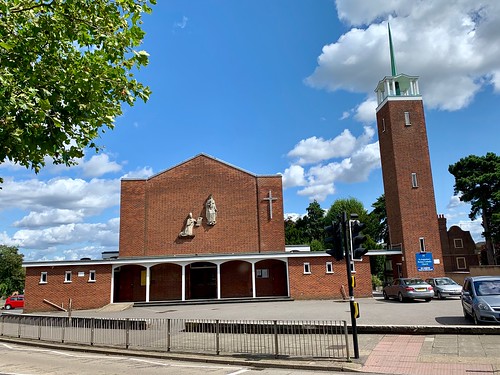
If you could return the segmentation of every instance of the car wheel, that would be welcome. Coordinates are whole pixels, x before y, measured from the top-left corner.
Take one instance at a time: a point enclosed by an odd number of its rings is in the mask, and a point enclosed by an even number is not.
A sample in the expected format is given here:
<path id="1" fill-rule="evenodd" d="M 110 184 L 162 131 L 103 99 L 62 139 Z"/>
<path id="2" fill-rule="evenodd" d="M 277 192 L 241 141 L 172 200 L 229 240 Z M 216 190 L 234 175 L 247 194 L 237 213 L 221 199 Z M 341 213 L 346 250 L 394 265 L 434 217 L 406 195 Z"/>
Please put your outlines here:
<path id="1" fill-rule="evenodd" d="M 441 300 L 441 299 L 445 299 L 444 298 L 439 290 L 437 293 L 437 298 Z"/>
<path id="2" fill-rule="evenodd" d="M 8 310 L 12 309 L 11 308 L 11 305 L 7 305 L 9 304 L 5 305 L 5 309 Z"/>
<path id="3" fill-rule="evenodd" d="M 386 292 L 387 291 L 383 291 L 383 296 L 384 300 L 388 300 L 389 298 Z"/>
<path id="4" fill-rule="evenodd" d="M 425 302 L 430 302 L 431 300 L 431 298 L 427 298 L 426 297 Z"/>
<path id="5" fill-rule="evenodd" d="M 463 314 L 464 318 L 468 320 L 469 318 L 470 320 L 470 317 L 468 313 L 467 312 L 463 306 Z"/>
<path id="6" fill-rule="evenodd" d="M 398 299 L 400 302 L 404 302 L 405 300 L 401 292 L 399 292 L 398 295 Z"/>

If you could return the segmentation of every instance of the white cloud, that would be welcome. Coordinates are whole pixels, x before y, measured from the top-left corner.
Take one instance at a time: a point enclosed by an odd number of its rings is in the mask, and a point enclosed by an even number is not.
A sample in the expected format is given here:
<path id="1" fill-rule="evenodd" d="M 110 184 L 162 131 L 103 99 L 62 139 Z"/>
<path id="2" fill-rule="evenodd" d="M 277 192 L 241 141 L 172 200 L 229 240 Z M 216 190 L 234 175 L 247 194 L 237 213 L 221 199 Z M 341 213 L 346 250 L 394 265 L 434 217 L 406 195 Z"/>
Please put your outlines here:
<path id="1" fill-rule="evenodd" d="M 369 2 L 362 0 L 336 0 L 338 16 L 346 23 L 354 26 L 335 42 L 324 46 L 315 70 L 305 81 L 307 85 L 332 91 L 341 90 L 364 93 L 372 100 L 376 82 L 390 73 L 387 20 L 390 19 L 398 72 L 420 76 L 420 89 L 427 107 L 453 111 L 466 107 L 480 90 L 491 84 L 496 92 L 500 92 L 500 49 L 497 42 L 500 35 L 500 3 L 496 0 L 480 0 L 476 1 L 462 0 L 374 0 Z M 357 119 L 363 122 L 370 118 L 360 105 Z"/>
<path id="2" fill-rule="evenodd" d="M 31 212 L 20 220 L 14 222 L 13 225 L 15 227 L 25 227 L 30 228 L 37 227 L 41 227 L 52 224 L 65 224 L 83 221 L 85 215 L 85 211 L 81 209 L 77 210 L 61 209 L 49 209 L 42 212 Z"/>
<path id="3" fill-rule="evenodd" d="M 97 155 L 93 155 L 89 161 L 84 162 L 81 166 L 85 177 L 99 177 L 103 175 L 108 173 L 112 173 L 121 171 L 122 166 L 115 162 L 109 160 L 109 156 L 106 154 L 101 154 Z"/>
<path id="4" fill-rule="evenodd" d="M 366 126 L 363 133 L 357 138 L 353 136 L 349 130 L 345 130 L 338 136 L 330 140 L 314 137 L 303 140 L 296 145 L 293 150 L 288 153 L 289 157 L 298 158 L 283 174 L 284 188 L 303 186 L 298 192 L 299 195 L 306 196 L 311 200 L 323 201 L 330 195 L 335 194 L 335 182 L 353 183 L 366 181 L 371 171 L 380 167 L 379 142 L 373 142 L 375 131 L 372 127 Z M 307 169 L 302 165 L 313 164 Z M 330 161 L 324 165 L 324 161 Z"/>
<path id="5" fill-rule="evenodd" d="M 121 177 L 122 178 L 147 178 L 153 175 L 153 171 L 151 167 L 144 167 L 134 171 L 130 171 Z"/>
<path id="6" fill-rule="evenodd" d="M 460 195 L 456 195 L 451 197 L 449 202 L 447 206 L 448 209 L 452 209 L 458 207 L 463 206 L 466 204 L 460 200 Z"/>
<path id="7" fill-rule="evenodd" d="M 293 165 L 288 168 L 284 170 L 286 171 L 282 174 L 283 178 L 282 180 L 283 182 L 283 187 L 286 188 L 297 186 L 303 186 L 306 182 L 304 175 L 304 167 L 297 165 Z"/>
<path id="8" fill-rule="evenodd" d="M 187 25 L 187 21 L 188 23 L 189 18 L 185 16 L 183 16 L 181 21 L 177 22 L 174 23 L 174 29 L 184 29 Z"/>

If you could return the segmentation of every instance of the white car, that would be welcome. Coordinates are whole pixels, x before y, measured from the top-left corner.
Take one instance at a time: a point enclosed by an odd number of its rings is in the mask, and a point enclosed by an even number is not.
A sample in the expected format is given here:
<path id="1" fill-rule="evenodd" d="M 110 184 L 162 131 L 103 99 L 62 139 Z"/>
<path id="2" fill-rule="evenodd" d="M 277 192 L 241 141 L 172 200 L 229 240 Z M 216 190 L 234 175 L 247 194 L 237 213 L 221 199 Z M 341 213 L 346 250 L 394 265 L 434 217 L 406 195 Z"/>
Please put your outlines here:
<path id="1" fill-rule="evenodd" d="M 447 297 L 460 297 L 462 290 L 462 286 L 449 277 L 438 277 L 434 278 L 431 278 L 424 280 L 433 287 L 434 291 L 434 295 L 439 299 L 443 299 Z"/>

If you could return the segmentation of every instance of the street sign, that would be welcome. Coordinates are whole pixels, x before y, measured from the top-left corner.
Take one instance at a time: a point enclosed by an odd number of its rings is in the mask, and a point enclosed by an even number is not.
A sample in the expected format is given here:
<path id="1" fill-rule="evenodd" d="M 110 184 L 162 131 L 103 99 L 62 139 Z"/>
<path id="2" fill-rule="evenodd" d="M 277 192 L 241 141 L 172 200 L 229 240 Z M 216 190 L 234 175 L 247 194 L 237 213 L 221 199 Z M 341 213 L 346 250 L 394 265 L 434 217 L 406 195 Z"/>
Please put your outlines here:
<path id="1" fill-rule="evenodd" d="M 434 271 L 434 262 L 433 257 L 431 252 L 422 252 L 420 253 L 416 253 L 416 259 L 417 271 Z"/>

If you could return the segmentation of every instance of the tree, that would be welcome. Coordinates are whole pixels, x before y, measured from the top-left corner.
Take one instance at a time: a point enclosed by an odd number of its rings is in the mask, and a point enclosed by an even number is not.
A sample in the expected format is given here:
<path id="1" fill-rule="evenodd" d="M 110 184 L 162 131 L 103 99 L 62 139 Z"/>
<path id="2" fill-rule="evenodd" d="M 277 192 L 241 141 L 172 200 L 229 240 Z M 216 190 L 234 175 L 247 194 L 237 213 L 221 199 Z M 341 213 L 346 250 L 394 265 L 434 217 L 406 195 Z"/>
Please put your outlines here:
<path id="1" fill-rule="evenodd" d="M 83 0 L 79 1 L 63 0 L 0 0 L 0 164 L 8 160 L 38 172 L 45 164 L 45 157 L 50 157 L 55 164 L 74 165 L 84 154 L 86 148 L 99 151 L 100 147 L 94 142 L 101 132 L 114 127 L 114 119 L 122 114 L 122 102 L 132 106 L 138 97 L 147 102 L 151 90 L 134 79 L 133 71 L 148 64 L 148 53 L 134 49 L 140 45 L 145 33 L 140 27 L 142 13 L 151 13 L 150 4 L 155 4 L 157 0 Z"/>
<path id="2" fill-rule="evenodd" d="M 297 223 L 290 217 L 288 217 L 285 221 L 285 241 L 286 245 L 300 245 L 309 242 L 305 240 L 303 235 L 303 231 L 301 230 L 297 227 Z"/>
<path id="3" fill-rule="evenodd" d="M 483 156 L 470 155 L 449 166 L 449 171 L 455 178 L 454 193 L 460 195 L 460 201 L 471 203 L 471 209 L 469 217 L 473 220 L 480 216 L 482 217 L 483 234 L 486 242 L 486 249 L 488 264 L 495 265 L 495 254 L 493 242 L 494 238 L 498 239 L 500 228 L 500 157 L 490 152 Z"/>
<path id="4" fill-rule="evenodd" d="M 349 220 L 351 214 L 358 214 L 359 218 L 358 219 L 366 224 L 366 222 L 368 215 L 363 203 L 355 198 L 350 198 L 346 199 L 339 199 L 334 202 L 328 211 L 325 218 L 326 223 L 330 223 L 337 220 L 339 216 L 345 212 L 347 213 L 347 219 Z"/>
<path id="5" fill-rule="evenodd" d="M 324 219 L 325 213 L 324 211 L 316 200 L 312 201 L 307 208 L 307 214 L 304 218 L 305 220 L 306 232 L 307 236 L 311 241 L 316 240 L 322 241 L 324 234 Z"/>
<path id="6" fill-rule="evenodd" d="M 0 296 L 6 296 L 10 295 L 15 291 L 22 292 L 24 289 L 25 273 L 22 267 L 23 255 L 18 253 L 18 249 L 15 247 L 11 247 L 3 245 L 0 245 Z"/>
<path id="7" fill-rule="evenodd" d="M 377 198 L 377 200 L 372 204 L 373 210 L 368 214 L 371 218 L 370 223 L 372 226 L 366 229 L 370 235 L 375 241 L 384 242 L 385 244 L 389 244 L 389 230 L 388 226 L 386 209 L 385 194 L 383 194 Z"/>

